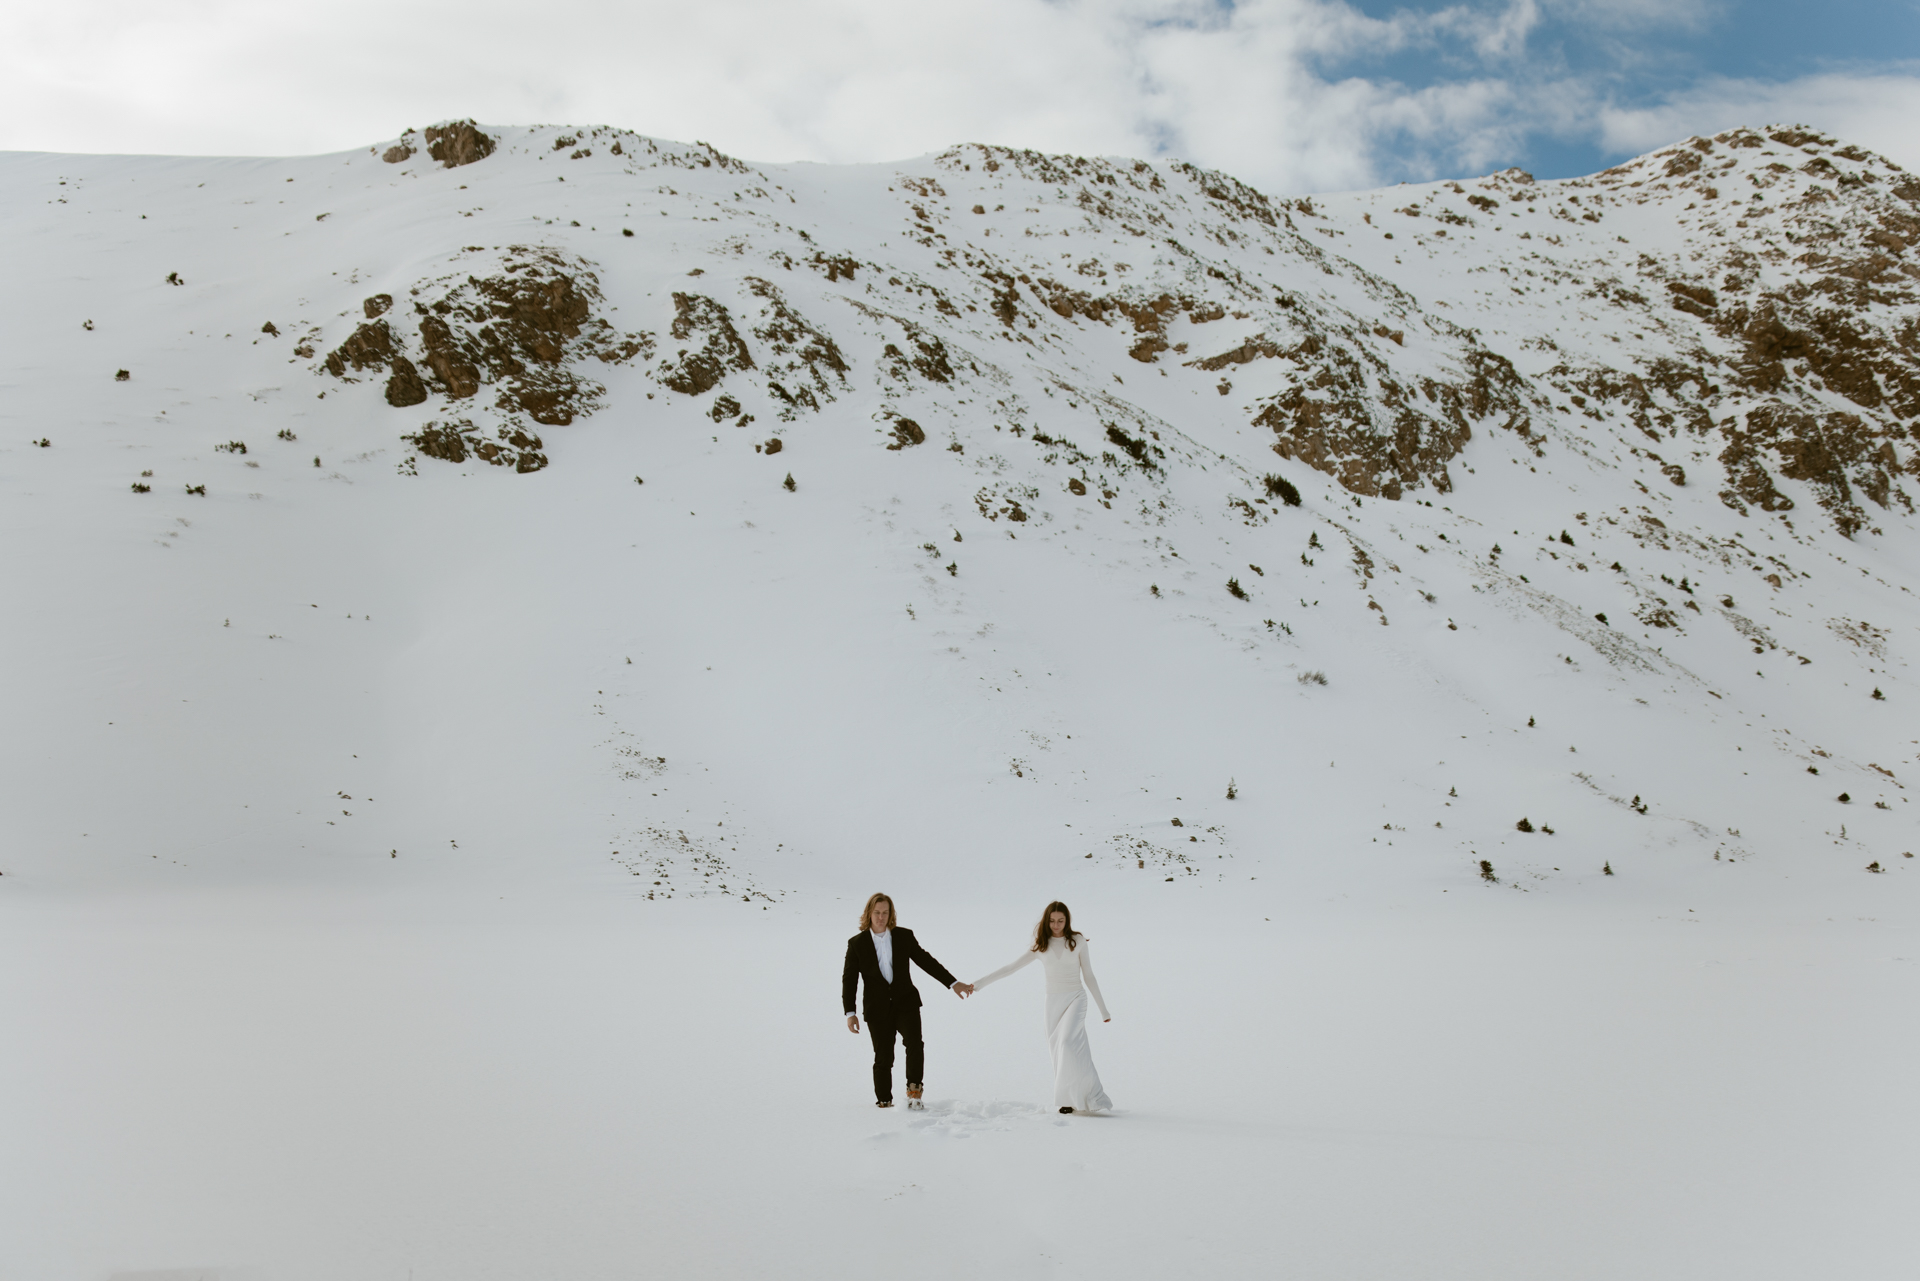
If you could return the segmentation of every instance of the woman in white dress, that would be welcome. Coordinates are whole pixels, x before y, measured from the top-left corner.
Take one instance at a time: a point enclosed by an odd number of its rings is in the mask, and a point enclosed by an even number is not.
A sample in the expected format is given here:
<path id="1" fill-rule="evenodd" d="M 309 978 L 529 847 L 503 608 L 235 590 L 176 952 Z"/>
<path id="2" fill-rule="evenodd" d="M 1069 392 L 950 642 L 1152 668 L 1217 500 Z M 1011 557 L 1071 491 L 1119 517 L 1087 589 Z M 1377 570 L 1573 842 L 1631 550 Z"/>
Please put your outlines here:
<path id="1" fill-rule="evenodd" d="M 1088 990 L 1106 1023 L 1112 1021 L 1091 966 L 1087 939 L 1072 930 L 1070 911 L 1063 902 L 1050 902 L 1040 919 L 1032 946 L 1016 960 L 976 981 L 970 988 L 982 988 L 1040 959 L 1046 974 L 1046 1028 L 1055 1073 L 1055 1102 L 1061 1113 L 1104 1111 L 1112 1108 L 1092 1061 L 1086 1028 Z"/>

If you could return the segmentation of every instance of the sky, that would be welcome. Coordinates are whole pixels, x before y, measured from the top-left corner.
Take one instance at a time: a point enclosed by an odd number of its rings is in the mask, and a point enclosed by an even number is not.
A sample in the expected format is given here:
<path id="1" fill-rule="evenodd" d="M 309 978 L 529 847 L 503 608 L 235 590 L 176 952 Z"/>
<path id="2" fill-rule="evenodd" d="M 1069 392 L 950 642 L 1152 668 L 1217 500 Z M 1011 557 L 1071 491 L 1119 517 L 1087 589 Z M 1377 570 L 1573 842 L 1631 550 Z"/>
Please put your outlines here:
<path id="1" fill-rule="evenodd" d="M 491 124 L 612 124 L 761 161 L 883 162 L 976 141 L 1067 153 L 1186 158 L 1280 193 L 1354 189 L 1520 166 L 1544 178 L 1583 174 L 1693 134 L 1777 122 L 1805 123 L 1920 167 L 1920 0 L 1478 0 L 968 0 L 707 0 L 703 3 L 348 0 L 297 6 L 245 0 L 70 0 L 60 5 L 11 5 L 0 16 L 0 149 L 173 154 L 310 154 L 357 148 L 439 120 L 469 116 Z"/>

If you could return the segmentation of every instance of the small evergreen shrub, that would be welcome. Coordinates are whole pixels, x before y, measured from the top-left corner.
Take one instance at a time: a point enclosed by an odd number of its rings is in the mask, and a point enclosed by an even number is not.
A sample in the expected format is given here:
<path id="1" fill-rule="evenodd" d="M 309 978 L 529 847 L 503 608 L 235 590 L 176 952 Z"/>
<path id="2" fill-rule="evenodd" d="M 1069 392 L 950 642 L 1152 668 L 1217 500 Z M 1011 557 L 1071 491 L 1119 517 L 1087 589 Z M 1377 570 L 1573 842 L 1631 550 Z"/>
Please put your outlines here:
<path id="1" fill-rule="evenodd" d="M 1282 476 L 1275 474 L 1269 474 L 1263 477 L 1263 485 L 1268 497 L 1279 497 L 1285 506 L 1301 506 L 1302 498 L 1296 486 Z"/>

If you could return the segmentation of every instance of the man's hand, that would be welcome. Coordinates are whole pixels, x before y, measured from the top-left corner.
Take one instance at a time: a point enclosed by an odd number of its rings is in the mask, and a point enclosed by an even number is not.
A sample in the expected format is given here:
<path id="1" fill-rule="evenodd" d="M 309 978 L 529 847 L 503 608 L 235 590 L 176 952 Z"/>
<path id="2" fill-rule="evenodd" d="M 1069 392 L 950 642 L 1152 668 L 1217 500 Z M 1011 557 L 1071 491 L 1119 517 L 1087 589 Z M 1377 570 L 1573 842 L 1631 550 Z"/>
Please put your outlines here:
<path id="1" fill-rule="evenodd" d="M 847 1025 L 850 1032 L 858 1034 L 860 1028 L 858 1015 L 849 1014 L 847 1018 Z"/>
<path id="2" fill-rule="evenodd" d="M 975 989 L 973 985 L 960 982 L 956 982 L 952 989 L 957 995 L 963 999 L 973 993 Z"/>

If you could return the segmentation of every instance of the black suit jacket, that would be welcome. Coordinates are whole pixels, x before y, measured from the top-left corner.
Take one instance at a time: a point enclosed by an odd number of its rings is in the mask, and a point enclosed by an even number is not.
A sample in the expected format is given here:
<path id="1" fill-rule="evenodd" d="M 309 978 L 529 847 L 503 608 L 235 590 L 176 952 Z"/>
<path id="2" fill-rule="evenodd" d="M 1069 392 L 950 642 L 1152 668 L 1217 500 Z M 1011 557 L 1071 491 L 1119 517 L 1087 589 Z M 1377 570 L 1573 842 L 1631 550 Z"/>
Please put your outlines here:
<path id="1" fill-rule="evenodd" d="M 880 970 L 877 951 L 871 933 L 863 931 L 849 940 L 842 972 L 843 1012 L 853 1011 L 857 983 L 863 978 L 865 983 L 860 1012 L 870 1021 L 878 1015 L 890 1015 L 895 1009 L 918 1007 L 923 1003 L 911 977 L 911 966 L 915 964 L 949 989 L 957 980 L 949 971 L 919 945 L 911 931 L 897 926 L 891 929 L 893 982 L 887 983 Z"/>

